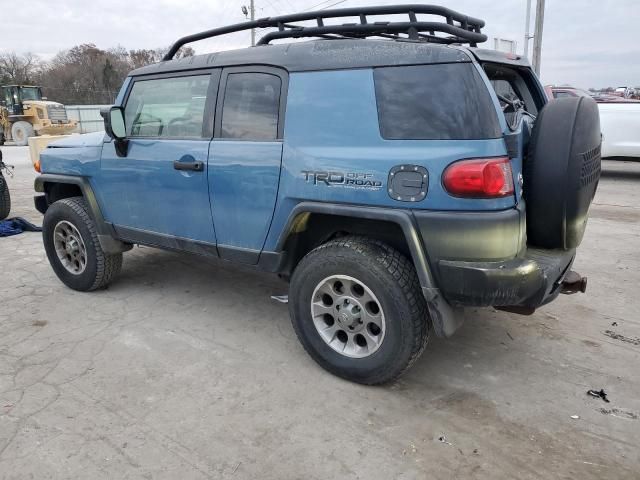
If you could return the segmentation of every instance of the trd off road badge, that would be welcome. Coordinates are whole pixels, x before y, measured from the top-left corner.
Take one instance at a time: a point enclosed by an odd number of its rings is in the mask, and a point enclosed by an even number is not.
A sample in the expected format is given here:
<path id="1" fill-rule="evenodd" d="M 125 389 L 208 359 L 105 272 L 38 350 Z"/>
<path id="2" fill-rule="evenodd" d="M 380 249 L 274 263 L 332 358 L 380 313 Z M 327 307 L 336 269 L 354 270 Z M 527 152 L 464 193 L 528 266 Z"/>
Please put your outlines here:
<path id="1" fill-rule="evenodd" d="M 307 183 L 312 183 L 313 185 L 338 186 L 348 188 L 374 190 L 379 190 L 382 186 L 382 182 L 373 178 L 375 174 L 367 173 L 327 171 L 309 171 L 303 170 L 301 173 Z"/>

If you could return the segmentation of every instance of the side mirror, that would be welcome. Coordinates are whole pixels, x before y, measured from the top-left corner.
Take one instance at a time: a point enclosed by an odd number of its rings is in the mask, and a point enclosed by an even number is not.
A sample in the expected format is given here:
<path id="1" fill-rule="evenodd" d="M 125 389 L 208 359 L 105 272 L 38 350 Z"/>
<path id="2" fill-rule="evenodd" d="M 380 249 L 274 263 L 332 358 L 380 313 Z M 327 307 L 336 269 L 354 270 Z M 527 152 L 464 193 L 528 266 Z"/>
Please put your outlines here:
<path id="1" fill-rule="evenodd" d="M 124 112 L 122 108 L 123 107 L 114 106 L 101 110 L 102 117 L 103 115 L 105 131 L 108 136 L 113 139 L 117 155 L 121 157 L 125 157 L 127 153 L 128 141 L 126 137 L 126 130 L 124 118 Z"/>

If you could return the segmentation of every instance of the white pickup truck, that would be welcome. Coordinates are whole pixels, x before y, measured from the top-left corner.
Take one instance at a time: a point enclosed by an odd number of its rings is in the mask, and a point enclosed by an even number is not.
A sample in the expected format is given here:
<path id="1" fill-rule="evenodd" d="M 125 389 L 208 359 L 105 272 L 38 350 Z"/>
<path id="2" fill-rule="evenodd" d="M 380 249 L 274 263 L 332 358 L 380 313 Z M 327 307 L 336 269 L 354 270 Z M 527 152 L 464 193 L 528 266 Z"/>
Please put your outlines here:
<path id="1" fill-rule="evenodd" d="M 602 157 L 633 157 L 640 158 L 640 101 L 626 99 L 621 97 L 608 96 L 594 98 L 598 103 L 603 140 L 601 153 Z M 572 96 L 591 96 L 586 91 L 571 87 L 550 87 L 545 87 L 549 99 L 554 99 Z"/>
<path id="2" fill-rule="evenodd" d="M 640 157 L 640 102 L 607 102 L 598 104 L 600 115 L 601 129 L 603 137 L 602 149 L 601 153 L 602 157 Z"/>

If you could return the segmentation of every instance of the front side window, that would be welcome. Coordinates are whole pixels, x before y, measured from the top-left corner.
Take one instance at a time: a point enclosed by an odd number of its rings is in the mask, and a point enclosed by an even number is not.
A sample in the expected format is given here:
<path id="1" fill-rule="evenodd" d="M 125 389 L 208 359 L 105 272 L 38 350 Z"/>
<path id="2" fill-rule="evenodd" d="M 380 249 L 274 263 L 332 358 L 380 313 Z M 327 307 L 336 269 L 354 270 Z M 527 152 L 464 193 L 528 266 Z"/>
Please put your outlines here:
<path id="1" fill-rule="evenodd" d="M 471 63 L 458 63 L 378 68 L 374 70 L 374 78 L 381 135 L 384 139 L 397 140 L 459 140 L 497 138 L 501 135 L 496 111 L 488 91 L 480 76 Z"/>
<path id="2" fill-rule="evenodd" d="M 128 137 L 202 138 L 205 106 L 210 75 L 203 75 L 146 80 L 139 80 L 134 83 L 125 108 L 125 123 Z"/>
<path id="3" fill-rule="evenodd" d="M 280 103 L 281 79 L 275 75 L 264 73 L 231 73 L 227 78 L 222 111 L 220 138 L 266 141 L 275 140 L 278 136 L 278 124 Z"/>

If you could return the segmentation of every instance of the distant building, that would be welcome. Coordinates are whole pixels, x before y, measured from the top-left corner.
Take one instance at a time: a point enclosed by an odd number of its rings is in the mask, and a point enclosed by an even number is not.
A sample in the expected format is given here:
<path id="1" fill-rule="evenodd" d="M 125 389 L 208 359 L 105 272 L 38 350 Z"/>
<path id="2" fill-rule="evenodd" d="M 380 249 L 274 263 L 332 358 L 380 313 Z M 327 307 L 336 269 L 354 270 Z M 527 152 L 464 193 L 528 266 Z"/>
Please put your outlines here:
<path id="1" fill-rule="evenodd" d="M 494 50 L 495 50 L 507 53 L 511 53 L 516 54 L 517 42 L 514 40 L 505 39 L 494 37 L 493 40 L 494 46 Z"/>

